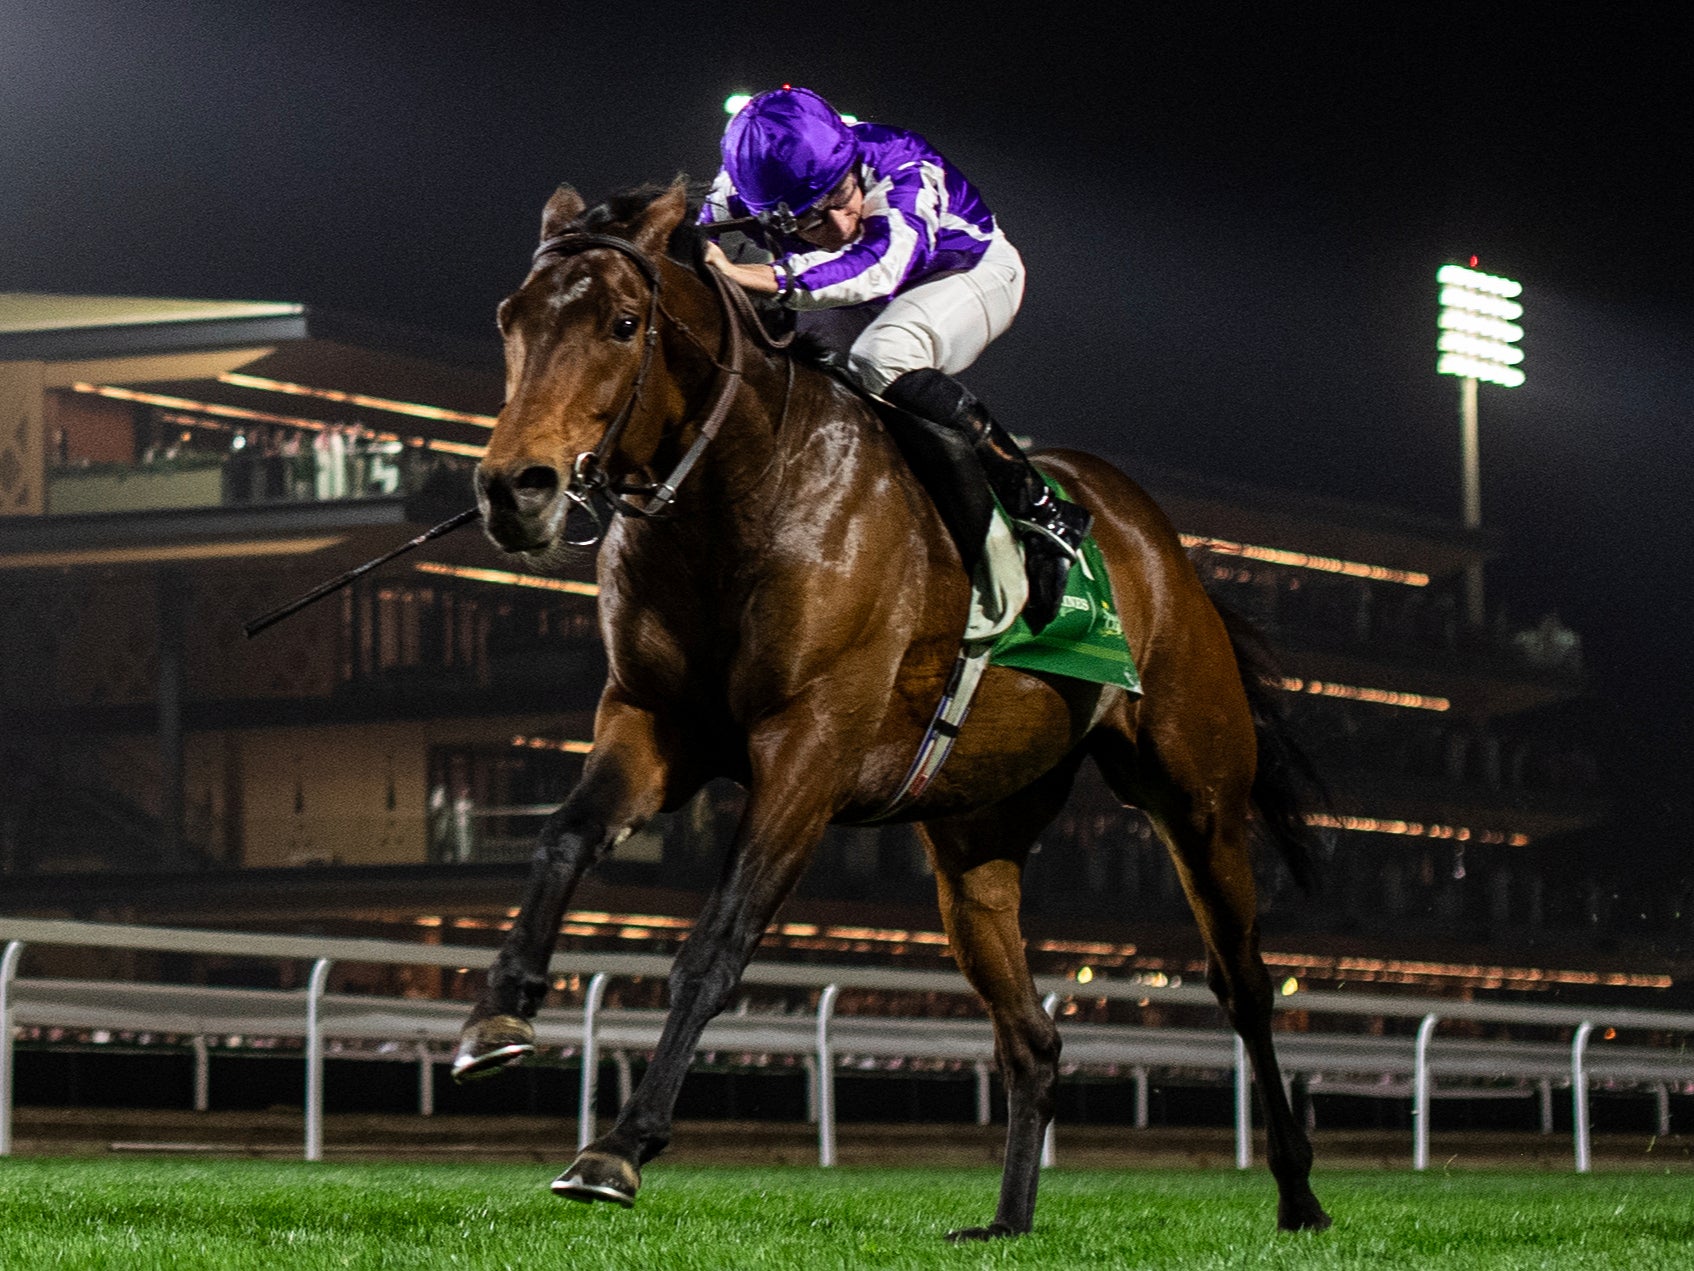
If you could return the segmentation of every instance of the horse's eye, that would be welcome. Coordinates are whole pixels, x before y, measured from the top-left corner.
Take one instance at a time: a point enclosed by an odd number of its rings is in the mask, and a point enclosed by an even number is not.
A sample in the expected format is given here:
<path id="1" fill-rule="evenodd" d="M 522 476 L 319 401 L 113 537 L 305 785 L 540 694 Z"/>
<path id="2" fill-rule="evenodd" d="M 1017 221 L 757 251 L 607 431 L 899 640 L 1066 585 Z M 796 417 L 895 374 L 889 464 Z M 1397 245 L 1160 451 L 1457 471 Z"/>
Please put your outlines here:
<path id="1" fill-rule="evenodd" d="M 612 324 L 611 331 L 615 339 L 628 341 L 635 335 L 639 327 L 638 320 L 632 316 L 625 315 L 617 318 Z"/>

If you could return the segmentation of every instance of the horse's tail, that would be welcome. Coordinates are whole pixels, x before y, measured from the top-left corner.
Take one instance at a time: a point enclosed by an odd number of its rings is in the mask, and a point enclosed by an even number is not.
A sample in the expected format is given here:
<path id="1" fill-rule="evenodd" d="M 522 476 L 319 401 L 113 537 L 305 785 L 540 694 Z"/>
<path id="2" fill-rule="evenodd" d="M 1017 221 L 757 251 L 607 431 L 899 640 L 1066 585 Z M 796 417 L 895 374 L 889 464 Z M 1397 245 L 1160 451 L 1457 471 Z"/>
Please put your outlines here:
<path id="1" fill-rule="evenodd" d="M 1312 814 L 1329 806 L 1328 788 L 1295 736 L 1277 685 L 1281 675 L 1274 655 L 1261 632 L 1247 619 L 1213 597 L 1213 602 L 1224 622 L 1235 655 L 1250 708 L 1257 742 L 1257 767 L 1250 795 L 1263 833 L 1276 848 L 1303 892 L 1311 893 L 1317 888 L 1316 858 L 1324 854 L 1324 838 L 1311 821 Z"/>

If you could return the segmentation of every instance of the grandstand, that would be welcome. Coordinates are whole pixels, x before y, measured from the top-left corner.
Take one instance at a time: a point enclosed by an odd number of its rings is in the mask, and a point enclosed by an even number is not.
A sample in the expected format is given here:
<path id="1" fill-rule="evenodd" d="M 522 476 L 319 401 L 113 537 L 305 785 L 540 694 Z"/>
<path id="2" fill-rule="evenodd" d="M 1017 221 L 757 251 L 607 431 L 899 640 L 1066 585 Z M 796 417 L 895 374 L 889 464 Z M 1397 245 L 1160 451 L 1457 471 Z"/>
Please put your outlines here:
<path id="1" fill-rule="evenodd" d="M 592 566 L 548 580 L 505 572 L 477 534 L 452 536 L 247 643 L 240 623 L 458 510 L 502 392 L 494 353 L 294 307 L 0 295 L 0 395 L 24 423 L 1 443 L 0 563 L 9 602 L 0 625 L 0 707 L 5 715 L 0 861 L 6 913 L 22 919 L 153 924 L 401 942 L 423 949 L 489 945 L 508 921 L 534 831 L 580 770 L 604 663 L 595 634 Z M 1680 896 L 1629 895 L 1601 872 L 1614 860 L 1601 775 L 1568 715 L 1583 687 L 1579 637 L 1547 614 L 1468 627 L 1460 600 L 1464 569 L 1491 553 L 1485 537 L 1387 510 L 1209 482 L 1124 459 L 1181 528 L 1207 585 L 1265 629 L 1284 657 L 1281 686 L 1335 792 L 1323 893 L 1306 898 L 1269 867 L 1264 875 L 1266 959 L 1295 1002 L 1364 989 L 1428 1001 L 1619 1012 L 1689 1009 L 1687 968 L 1658 952 L 1687 924 Z M 1164 1066 L 1167 1071 L 1226 1073 L 1213 1010 L 1196 1002 L 1199 948 L 1172 873 L 1144 821 L 1086 782 L 1032 859 L 1026 908 L 1032 960 L 1063 992 L 1055 1005 L 1085 1055 L 1089 1028 L 1135 1030 L 1136 1046 L 1179 1046 L 1197 1028 L 1207 1062 Z M 922 856 L 909 829 L 835 829 L 767 942 L 764 964 L 831 968 L 805 995 L 837 983 L 858 1014 L 931 1017 L 931 1032 L 972 1011 L 949 970 Z M 564 929 L 565 958 L 650 957 L 673 951 L 712 878 L 739 792 L 715 785 L 682 812 L 633 837 L 579 895 Z M 33 949 L 17 1010 L 36 1010 L 31 980 L 177 982 L 183 953 L 64 944 Z M 453 958 L 337 966 L 338 992 L 448 1002 L 469 992 Z M 199 953 L 191 960 L 196 992 L 301 992 L 296 964 Z M 1382 1033 L 1369 1077 L 1406 1096 L 1417 1020 L 1374 1002 L 1349 1028 Z M 948 991 L 843 982 L 868 967 L 948 976 Z M 1090 1058 L 1081 1074 L 1159 1069 L 1153 1050 Z M 1550 1052 L 1518 1069 L 1545 1105 L 1539 1081 L 1568 1079 L 1569 1059 Z M 1300 1068 L 1313 1091 L 1361 1086 L 1327 1060 Z M 626 1012 L 660 1006 L 658 980 L 616 987 Z M 69 1037 L 139 1030 L 127 1025 L 36 1021 Z M 938 1060 L 975 1079 L 979 1041 Z M 888 1072 L 910 1038 L 864 1058 Z M 731 1047 L 798 1060 L 807 1050 Z M 397 1041 L 325 1034 L 329 1045 Z M 559 992 L 580 1008 L 580 975 Z"/>

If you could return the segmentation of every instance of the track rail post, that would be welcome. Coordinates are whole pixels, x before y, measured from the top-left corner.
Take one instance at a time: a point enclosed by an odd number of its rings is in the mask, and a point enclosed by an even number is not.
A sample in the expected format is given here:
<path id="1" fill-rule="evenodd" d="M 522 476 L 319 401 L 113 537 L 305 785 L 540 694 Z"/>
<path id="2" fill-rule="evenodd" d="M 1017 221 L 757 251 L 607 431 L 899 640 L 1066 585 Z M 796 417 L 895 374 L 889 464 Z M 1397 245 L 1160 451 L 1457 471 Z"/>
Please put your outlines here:
<path id="1" fill-rule="evenodd" d="M 432 1117 L 435 1111 L 432 1055 L 427 1041 L 420 1041 L 417 1046 L 418 1068 L 418 1095 L 419 1115 L 423 1117 Z"/>
<path id="2" fill-rule="evenodd" d="M 1043 1138 L 1041 1161 L 1041 1168 L 1050 1168 L 1056 1165 L 1056 1137 L 1054 1121 L 1050 1119 Z M 1041 1005 L 1050 1018 L 1055 1018 L 1060 1004 L 1060 996 L 1056 991 L 1047 994 Z"/>
<path id="3" fill-rule="evenodd" d="M 0 957 L 0 1156 L 11 1155 L 15 1046 L 12 1021 L 12 986 L 20 959 L 26 946 L 22 941 L 14 940 L 7 943 Z"/>
<path id="4" fill-rule="evenodd" d="M 1579 1173 L 1588 1173 L 1591 1169 L 1591 1150 L 1589 1097 L 1585 1065 L 1586 1048 L 1594 1026 L 1591 1021 L 1583 1021 L 1576 1030 L 1571 1044 L 1571 1071 L 1573 1106 L 1575 1170 Z"/>
<path id="5" fill-rule="evenodd" d="M 633 1095 L 634 1085 L 632 1067 L 628 1052 L 621 1050 L 615 1050 L 610 1053 L 616 1075 L 618 1098 L 620 1110 L 630 1102 Z"/>
<path id="6" fill-rule="evenodd" d="M 1414 1170 L 1421 1171 L 1428 1169 L 1431 1111 L 1431 1080 L 1429 1068 L 1429 1047 L 1440 1018 L 1436 1013 L 1425 1015 L 1420 1023 L 1415 1042 L 1413 1085 Z"/>
<path id="7" fill-rule="evenodd" d="M 210 1059 L 208 1039 L 203 1035 L 197 1035 L 190 1040 L 193 1056 L 193 1107 L 196 1112 L 205 1112 L 209 1110 L 209 1063 Z"/>
<path id="8" fill-rule="evenodd" d="M 578 1150 L 585 1149 L 593 1138 L 596 1127 L 596 1112 L 599 1058 L 597 1018 L 609 976 L 608 972 L 597 972 L 590 978 L 584 1002 L 581 1081 L 579 1095 L 579 1113 Z"/>
<path id="9" fill-rule="evenodd" d="M 1233 1037 L 1234 1061 L 1234 1114 L 1236 1145 L 1236 1165 L 1239 1170 L 1249 1170 L 1252 1164 L 1251 1081 L 1251 1068 L 1244 1040 L 1237 1034 Z"/>
<path id="10" fill-rule="evenodd" d="M 838 984 L 830 983 L 821 991 L 817 1012 L 815 1057 L 817 1069 L 816 1084 L 818 1117 L 819 1165 L 832 1168 L 836 1163 L 836 1148 L 835 1121 L 836 1115 L 833 1052 L 831 1036 L 831 1025 L 839 989 Z"/>
<path id="11" fill-rule="evenodd" d="M 329 958 L 319 958 L 313 964 L 307 984 L 305 1133 L 304 1160 L 321 1161 L 323 1149 L 323 1065 L 322 1000 L 332 963 Z"/>

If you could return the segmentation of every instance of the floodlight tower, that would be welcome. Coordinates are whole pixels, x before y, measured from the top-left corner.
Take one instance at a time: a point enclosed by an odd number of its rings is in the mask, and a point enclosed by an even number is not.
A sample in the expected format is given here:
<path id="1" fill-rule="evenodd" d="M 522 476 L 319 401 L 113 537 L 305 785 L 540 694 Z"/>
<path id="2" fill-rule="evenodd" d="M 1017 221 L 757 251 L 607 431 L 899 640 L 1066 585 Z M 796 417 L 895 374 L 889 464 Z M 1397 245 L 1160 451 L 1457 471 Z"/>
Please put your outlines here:
<path id="1" fill-rule="evenodd" d="M 752 100 L 753 94 L 737 92 L 726 97 L 723 103 L 723 110 L 726 116 L 733 117 Z M 840 116 L 845 123 L 850 124 L 860 122 L 857 116 L 843 112 Z"/>
<path id="2" fill-rule="evenodd" d="M 1463 522 L 1466 529 L 1477 530 L 1481 524 L 1481 496 L 1477 394 L 1479 380 L 1507 387 L 1518 387 L 1525 381 L 1522 350 L 1516 346 L 1524 331 L 1517 323 L 1524 311 L 1517 299 L 1523 289 L 1519 282 L 1449 263 L 1438 270 L 1438 373 L 1461 378 L 1460 411 L 1462 432 Z M 1476 627 L 1485 623 L 1482 562 L 1476 561 L 1466 567 L 1466 603 L 1468 620 Z"/>

